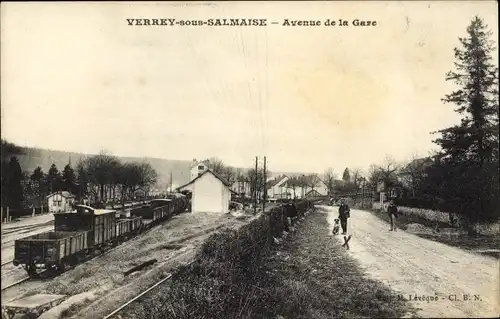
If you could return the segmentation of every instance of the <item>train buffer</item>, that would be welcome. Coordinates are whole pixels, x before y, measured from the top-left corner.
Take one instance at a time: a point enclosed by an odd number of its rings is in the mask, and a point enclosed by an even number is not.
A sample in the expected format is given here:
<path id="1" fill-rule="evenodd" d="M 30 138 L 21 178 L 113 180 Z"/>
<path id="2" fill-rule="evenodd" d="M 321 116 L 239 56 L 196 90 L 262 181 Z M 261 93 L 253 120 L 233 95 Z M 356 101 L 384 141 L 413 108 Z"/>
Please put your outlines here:
<path id="1" fill-rule="evenodd" d="M 20 298 L 12 301 L 8 301 L 6 304 L 2 304 L 2 319 L 6 318 L 11 319 L 19 316 L 20 315 L 26 318 L 37 318 L 44 312 L 64 301 L 66 295 L 38 294 Z"/>

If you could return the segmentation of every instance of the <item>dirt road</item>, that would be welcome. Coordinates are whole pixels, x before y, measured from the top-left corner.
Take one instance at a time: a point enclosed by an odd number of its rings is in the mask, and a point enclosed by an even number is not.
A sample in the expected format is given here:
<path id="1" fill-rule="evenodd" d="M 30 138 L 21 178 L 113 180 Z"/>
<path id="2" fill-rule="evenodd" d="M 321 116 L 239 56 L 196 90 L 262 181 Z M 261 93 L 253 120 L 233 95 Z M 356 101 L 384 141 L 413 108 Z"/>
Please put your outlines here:
<path id="1" fill-rule="evenodd" d="M 351 210 L 351 216 L 349 220 L 348 233 L 353 236 L 349 242 L 350 249 L 348 253 L 358 260 L 369 276 L 385 283 L 419 308 L 418 317 L 497 317 L 500 313 L 499 296 L 500 271 L 498 259 L 469 252 L 443 244 L 421 238 L 401 230 L 394 232 L 389 231 L 389 225 L 369 212 L 360 210 Z M 325 207 L 328 211 L 328 220 L 332 229 L 334 220 L 338 215 L 338 207 Z M 335 236 L 341 244 L 344 240 L 342 236 Z"/>

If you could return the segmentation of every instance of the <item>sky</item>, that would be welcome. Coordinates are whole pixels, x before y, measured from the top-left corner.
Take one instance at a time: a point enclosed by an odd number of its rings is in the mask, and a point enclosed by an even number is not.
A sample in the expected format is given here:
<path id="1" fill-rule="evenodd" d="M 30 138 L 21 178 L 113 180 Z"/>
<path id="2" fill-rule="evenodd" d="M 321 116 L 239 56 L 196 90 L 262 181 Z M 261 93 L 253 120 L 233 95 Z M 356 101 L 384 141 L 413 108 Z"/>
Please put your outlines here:
<path id="1" fill-rule="evenodd" d="M 366 169 L 370 164 L 381 163 L 388 154 L 398 161 L 408 160 L 415 154 L 424 156 L 437 147 L 430 132 L 450 126 L 459 121 L 453 105 L 443 104 L 440 99 L 456 87 L 445 81 L 445 73 L 453 68 L 453 51 L 474 15 L 482 17 L 494 33 L 493 40 L 498 38 L 497 5 L 495 1 L 369 2 L 314 2 L 152 3 L 1 3 L 1 137 L 21 145 L 94 154 L 104 149 L 115 155 L 191 160 L 217 156 L 230 166 L 251 167 L 255 156 L 266 156 L 271 171 L 322 172 L 330 166 L 340 175 L 345 167 Z M 215 18 L 249 18 L 268 19 L 267 27 L 244 27 L 128 26 L 126 18 L 169 18 L 193 20 Z M 337 26 L 293 27 L 280 25 L 285 20 L 365 20 L 378 22 L 374 27 Z"/>

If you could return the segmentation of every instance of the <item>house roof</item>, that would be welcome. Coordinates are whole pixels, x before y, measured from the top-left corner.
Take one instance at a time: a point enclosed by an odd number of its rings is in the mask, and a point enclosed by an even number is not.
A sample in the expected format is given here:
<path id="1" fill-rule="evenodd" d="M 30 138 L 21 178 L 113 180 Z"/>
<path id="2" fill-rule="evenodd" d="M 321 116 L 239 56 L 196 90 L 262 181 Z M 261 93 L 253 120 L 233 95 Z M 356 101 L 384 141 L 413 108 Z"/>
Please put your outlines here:
<path id="1" fill-rule="evenodd" d="M 210 160 L 206 159 L 202 161 L 196 161 L 198 162 L 194 163 L 189 167 L 192 168 L 199 165 L 199 164 L 203 164 L 207 166 L 208 166 L 209 162 L 209 161 Z"/>
<path id="2" fill-rule="evenodd" d="M 63 197 L 68 198 L 75 198 L 76 196 L 67 191 L 60 191 L 49 194 L 45 197 L 48 198 L 59 194 L 60 195 Z"/>
<path id="3" fill-rule="evenodd" d="M 284 180 L 288 178 L 288 177 L 284 175 L 280 178 L 276 178 L 270 181 L 269 180 L 267 186 L 268 188 L 273 187 L 280 183 Z"/>
<path id="4" fill-rule="evenodd" d="M 188 183 L 181 186 L 177 188 L 179 190 L 193 183 L 204 175 L 208 173 L 212 174 L 215 177 L 222 182 L 225 186 L 229 187 L 231 186 L 229 182 L 228 182 L 223 178 L 219 175 L 214 172 L 210 169 L 208 169 L 206 170 L 198 176 Z"/>

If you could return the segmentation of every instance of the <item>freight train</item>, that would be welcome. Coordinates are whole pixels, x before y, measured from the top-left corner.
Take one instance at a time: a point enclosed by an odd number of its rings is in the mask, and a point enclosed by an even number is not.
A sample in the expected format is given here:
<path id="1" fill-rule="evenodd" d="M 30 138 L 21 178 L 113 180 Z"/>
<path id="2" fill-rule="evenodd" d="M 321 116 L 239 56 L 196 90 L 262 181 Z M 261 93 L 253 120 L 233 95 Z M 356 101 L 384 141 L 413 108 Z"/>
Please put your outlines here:
<path id="1" fill-rule="evenodd" d="M 105 248 L 115 246 L 160 223 L 172 217 L 185 211 L 189 204 L 188 198 L 181 194 L 174 194 L 165 199 L 153 199 L 147 206 L 132 210 L 130 214 L 117 212 L 116 210 L 98 209 L 83 205 L 77 205 L 75 211 L 64 213 L 54 213 L 54 231 L 39 234 L 20 239 L 15 241 L 15 250 L 13 263 L 15 266 L 22 265 L 31 278 L 39 274 L 38 270 L 54 270 L 58 272 L 62 272 L 96 253 L 103 252 Z"/>

